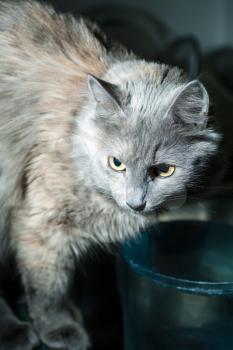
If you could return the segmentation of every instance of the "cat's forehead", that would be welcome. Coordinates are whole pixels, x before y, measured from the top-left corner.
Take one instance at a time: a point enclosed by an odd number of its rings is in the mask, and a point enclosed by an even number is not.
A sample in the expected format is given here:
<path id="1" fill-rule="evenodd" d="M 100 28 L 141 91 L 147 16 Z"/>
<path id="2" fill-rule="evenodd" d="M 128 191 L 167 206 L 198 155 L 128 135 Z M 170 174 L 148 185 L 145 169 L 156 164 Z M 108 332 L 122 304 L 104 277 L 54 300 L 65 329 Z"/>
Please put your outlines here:
<path id="1" fill-rule="evenodd" d="M 143 61 L 134 61 L 130 62 L 127 62 L 114 65 L 108 72 L 106 79 L 114 84 L 118 85 L 122 91 L 122 101 L 123 105 L 127 102 L 128 106 L 123 106 L 129 108 L 135 113 L 140 112 L 141 116 L 155 113 L 160 108 L 169 103 L 175 93 L 175 89 L 186 81 L 186 77 L 183 71 L 176 67 L 172 67 L 162 64 L 150 63 Z M 127 98 L 123 97 L 127 96 Z"/>
<path id="2" fill-rule="evenodd" d="M 168 110 L 174 99 L 176 92 L 180 85 L 174 82 L 158 84 L 156 82 L 148 81 L 141 81 L 137 82 L 132 82 L 128 84 L 128 89 L 127 93 L 130 97 L 128 105 L 126 107 L 126 113 L 129 117 L 133 116 L 139 120 L 143 118 L 148 120 L 150 117 L 153 118 L 156 116 L 160 116 Z"/>
<path id="3" fill-rule="evenodd" d="M 113 150 L 118 155 L 124 159 L 132 163 L 145 161 L 145 163 L 149 163 L 155 159 L 157 155 L 163 156 L 164 155 L 168 155 L 173 156 L 175 148 L 182 143 L 181 139 L 178 139 L 175 130 L 167 130 L 165 123 L 155 119 L 151 124 L 151 118 L 135 118 L 132 114 L 115 130 L 114 134 L 108 136 L 110 139 L 110 143 Z"/>
<path id="4" fill-rule="evenodd" d="M 176 131 L 173 127 L 169 127 L 169 123 L 166 117 L 166 113 L 169 107 L 169 103 L 163 103 L 163 101 L 156 101 L 156 93 L 152 92 L 146 91 L 146 95 L 141 96 L 130 103 L 125 110 L 125 118 L 119 118 L 117 123 L 114 125 L 110 122 L 106 137 L 110 138 L 111 142 L 116 141 L 127 154 L 129 158 L 134 154 L 138 154 L 153 157 L 153 153 L 155 153 L 156 149 L 163 147 L 163 148 L 170 147 L 176 138 Z"/>

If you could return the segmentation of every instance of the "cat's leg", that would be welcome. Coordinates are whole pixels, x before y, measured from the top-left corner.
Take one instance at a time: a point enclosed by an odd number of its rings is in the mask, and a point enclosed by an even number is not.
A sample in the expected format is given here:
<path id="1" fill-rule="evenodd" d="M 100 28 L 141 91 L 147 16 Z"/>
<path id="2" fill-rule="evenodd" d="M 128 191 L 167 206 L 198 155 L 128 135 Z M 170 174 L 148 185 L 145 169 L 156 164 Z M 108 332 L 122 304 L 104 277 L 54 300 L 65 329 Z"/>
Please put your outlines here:
<path id="1" fill-rule="evenodd" d="M 30 324 L 18 320 L 4 299 L 0 297 L 0 350 L 31 350 L 35 349 L 39 344 L 39 340 L 32 328 Z"/>
<path id="2" fill-rule="evenodd" d="M 73 256 L 69 248 L 63 240 L 60 233 L 53 232 L 53 237 L 50 238 L 50 243 L 44 243 L 34 237 L 31 239 L 24 239 L 18 242 L 18 257 L 23 280 L 27 294 L 29 313 L 35 329 L 43 343 L 54 349 L 75 350 L 86 350 L 89 346 L 89 339 L 83 327 L 79 312 L 70 303 L 67 296 L 67 291 L 72 270 L 74 265 Z M 60 239 L 56 240 L 56 234 L 60 235 Z"/>

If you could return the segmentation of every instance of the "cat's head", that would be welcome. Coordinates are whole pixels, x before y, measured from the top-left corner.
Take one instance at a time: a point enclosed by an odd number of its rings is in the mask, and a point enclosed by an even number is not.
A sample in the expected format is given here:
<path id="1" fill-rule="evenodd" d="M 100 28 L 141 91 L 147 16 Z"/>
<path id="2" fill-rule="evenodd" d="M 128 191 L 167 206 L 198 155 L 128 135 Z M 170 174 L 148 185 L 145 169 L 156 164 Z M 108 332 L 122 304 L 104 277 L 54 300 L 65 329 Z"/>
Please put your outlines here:
<path id="1" fill-rule="evenodd" d="M 128 76 L 120 71 L 118 77 L 115 71 L 107 76 L 108 82 L 89 75 L 88 82 L 89 100 L 77 122 L 77 133 L 75 151 L 78 171 L 88 185 L 112 199 L 122 208 L 136 212 L 147 213 L 162 207 L 170 206 L 172 203 L 183 202 L 190 191 L 199 189 L 201 184 L 210 182 L 205 173 L 211 160 L 217 151 L 220 137 L 208 124 L 209 97 L 205 88 L 198 80 L 188 82 L 180 70 L 162 65 L 144 63 L 146 69 L 144 73 L 142 67 L 139 75 L 135 64 L 135 75 Z"/>

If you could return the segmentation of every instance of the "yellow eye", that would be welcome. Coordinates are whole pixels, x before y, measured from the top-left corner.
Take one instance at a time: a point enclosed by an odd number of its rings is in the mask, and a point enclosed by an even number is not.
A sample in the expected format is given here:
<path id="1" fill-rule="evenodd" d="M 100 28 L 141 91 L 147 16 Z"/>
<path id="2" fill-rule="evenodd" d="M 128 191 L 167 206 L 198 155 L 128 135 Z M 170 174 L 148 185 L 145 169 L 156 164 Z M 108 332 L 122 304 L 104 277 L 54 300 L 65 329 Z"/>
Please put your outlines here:
<path id="1" fill-rule="evenodd" d="M 168 165 L 164 164 L 162 164 L 157 167 L 158 175 L 161 177 L 170 177 L 175 171 L 175 167 L 173 166 Z"/>
<path id="2" fill-rule="evenodd" d="M 108 163 L 110 167 L 114 170 L 118 172 L 122 172 L 126 170 L 126 166 L 121 161 L 114 157 L 110 156 L 109 158 L 108 156 Z"/>

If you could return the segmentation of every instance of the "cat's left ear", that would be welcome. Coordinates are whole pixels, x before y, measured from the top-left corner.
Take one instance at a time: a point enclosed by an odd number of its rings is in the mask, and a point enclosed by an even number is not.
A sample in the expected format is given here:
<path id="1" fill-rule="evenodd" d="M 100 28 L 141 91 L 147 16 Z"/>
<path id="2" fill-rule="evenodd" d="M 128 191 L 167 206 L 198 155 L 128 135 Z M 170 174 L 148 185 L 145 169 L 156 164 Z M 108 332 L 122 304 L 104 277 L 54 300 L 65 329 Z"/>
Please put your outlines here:
<path id="1" fill-rule="evenodd" d="M 197 80 L 195 80 L 190 82 L 182 88 L 175 100 L 171 108 L 172 113 L 176 123 L 182 123 L 190 126 L 192 125 L 200 129 L 205 128 L 208 120 L 209 100 L 208 94 L 203 84 Z"/>
<path id="2" fill-rule="evenodd" d="M 89 90 L 96 103 L 100 111 L 102 116 L 106 115 L 117 114 L 121 116 L 125 116 L 120 104 L 121 93 L 120 92 L 118 86 L 115 85 L 103 80 L 96 77 L 92 75 L 88 75 L 88 84 Z"/>

